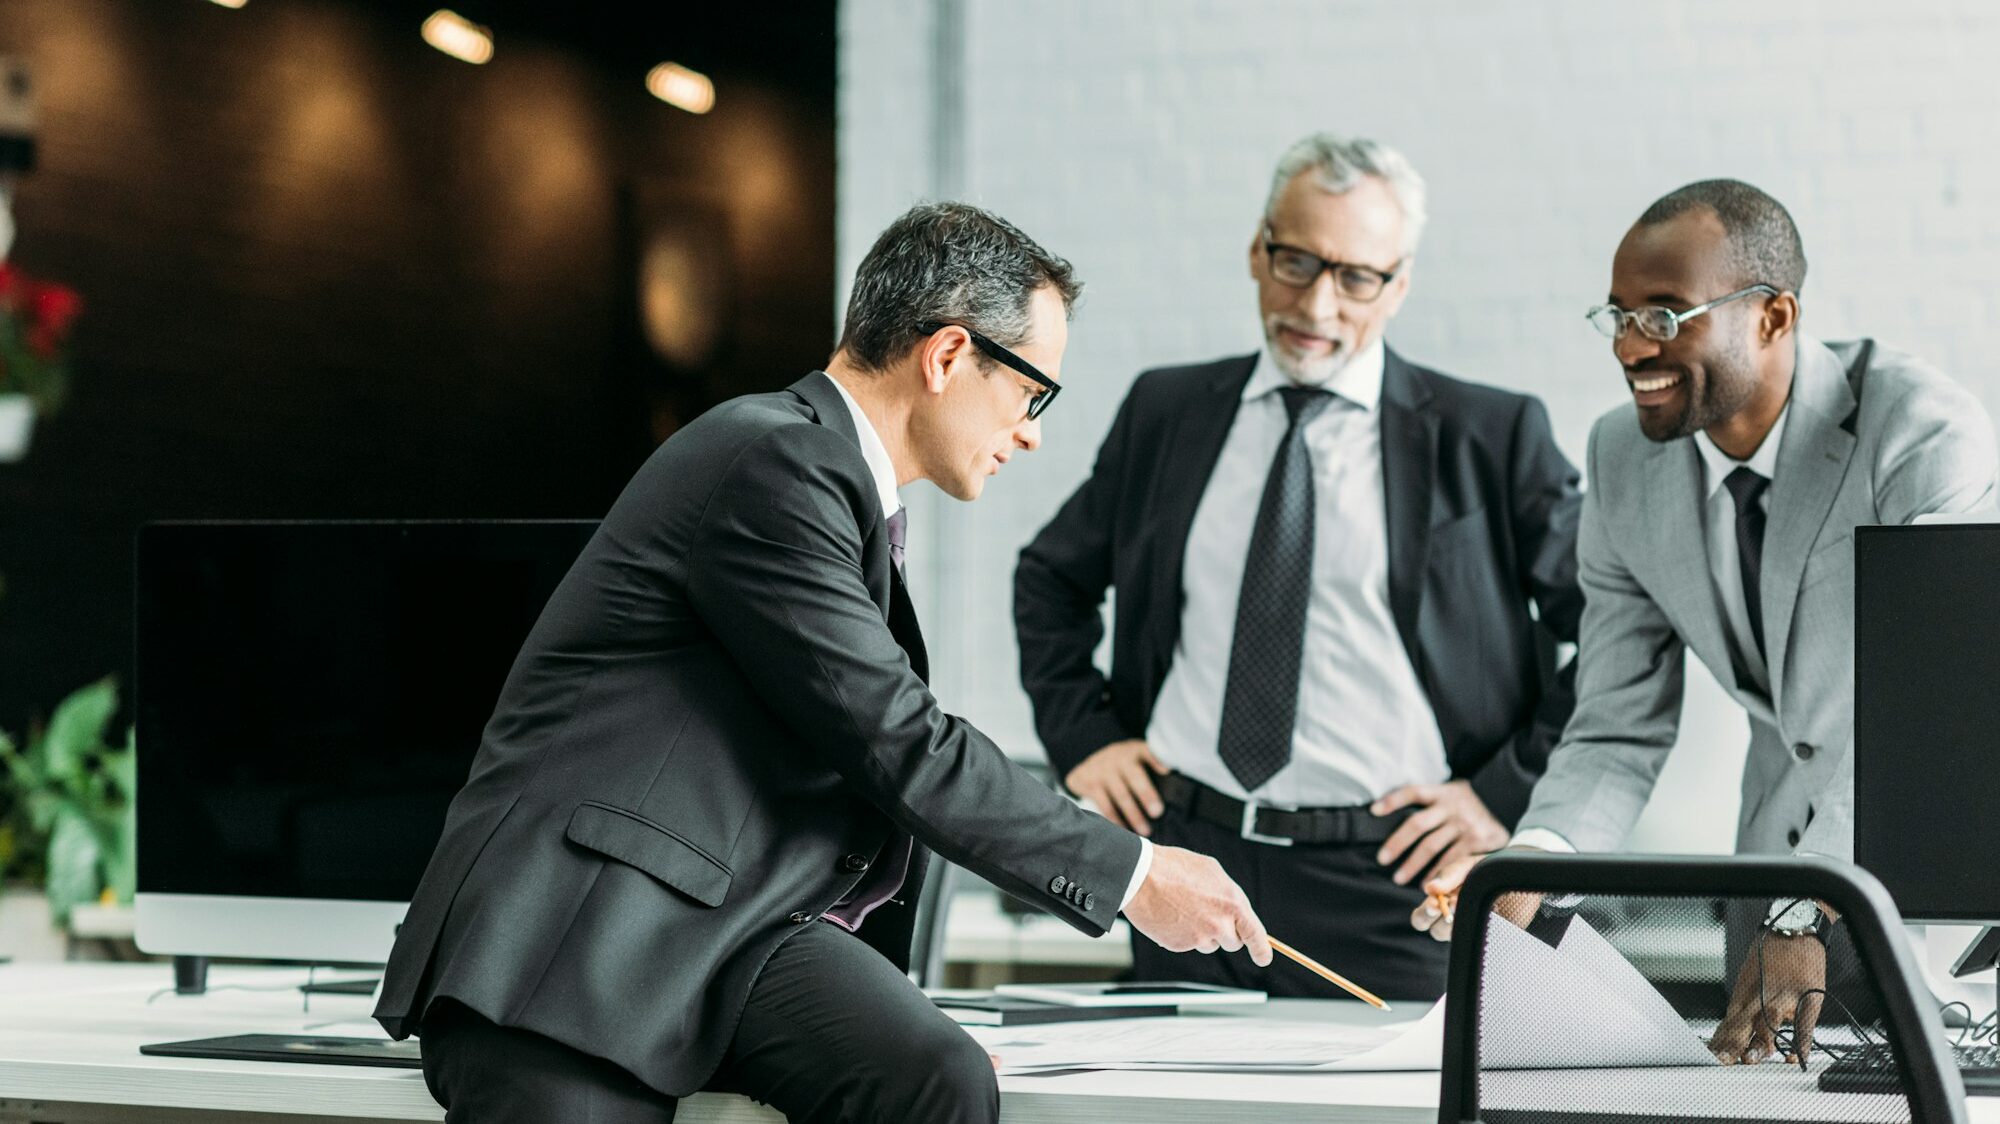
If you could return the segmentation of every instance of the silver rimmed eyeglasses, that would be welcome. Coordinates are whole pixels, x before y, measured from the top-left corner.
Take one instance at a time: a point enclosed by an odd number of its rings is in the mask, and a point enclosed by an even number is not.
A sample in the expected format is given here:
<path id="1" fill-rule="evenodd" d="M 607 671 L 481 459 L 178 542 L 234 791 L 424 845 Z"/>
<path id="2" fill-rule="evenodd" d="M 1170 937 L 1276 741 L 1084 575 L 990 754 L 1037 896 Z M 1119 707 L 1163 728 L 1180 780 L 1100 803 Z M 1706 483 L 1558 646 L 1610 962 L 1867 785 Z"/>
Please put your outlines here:
<path id="1" fill-rule="evenodd" d="M 1604 336 L 1613 340 L 1622 338 L 1628 325 L 1635 326 L 1643 336 L 1658 342 L 1670 341 L 1677 336 L 1682 324 L 1727 303 L 1758 293 L 1776 296 L 1781 292 L 1772 285 L 1759 283 L 1681 311 L 1653 304 L 1625 311 L 1612 303 L 1591 308 L 1585 317 Z"/>

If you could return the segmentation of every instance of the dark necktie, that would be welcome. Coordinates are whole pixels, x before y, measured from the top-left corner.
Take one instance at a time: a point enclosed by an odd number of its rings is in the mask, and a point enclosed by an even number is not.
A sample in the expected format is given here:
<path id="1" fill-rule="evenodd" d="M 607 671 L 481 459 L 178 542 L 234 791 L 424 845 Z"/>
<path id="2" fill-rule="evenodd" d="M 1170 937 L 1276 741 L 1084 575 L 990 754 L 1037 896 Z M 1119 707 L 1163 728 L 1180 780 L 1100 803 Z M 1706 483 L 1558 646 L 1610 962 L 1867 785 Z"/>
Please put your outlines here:
<path id="1" fill-rule="evenodd" d="M 1304 428 L 1333 401 L 1331 393 L 1314 388 L 1286 387 L 1280 390 L 1290 420 L 1267 477 L 1246 558 L 1221 714 L 1218 747 L 1221 759 L 1247 792 L 1253 792 L 1290 761 L 1314 549 L 1314 492 L 1310 456 L 1304 440 Z"/>
<path id="2" fill-rule="evenodd" d="M 1735 532 L 1738 558 L 1746 612 L 1760 659 L 1767 659 L 1761 611 L 1760 575 L 1766 516 L 1760 501 L 1770 481 L 1747 467 L 1738 467 L 1725 479 L 1725 485 L 1731 494 L 1736 508 Z"/>
<path id="3" fill-rule="evenodd" d="M 907 508 L 900 508 L 887 519 L 887 528 L 893 566 L 898 577 L 907 580 L 905 573 L 905 552 L 907 521 Z"/>

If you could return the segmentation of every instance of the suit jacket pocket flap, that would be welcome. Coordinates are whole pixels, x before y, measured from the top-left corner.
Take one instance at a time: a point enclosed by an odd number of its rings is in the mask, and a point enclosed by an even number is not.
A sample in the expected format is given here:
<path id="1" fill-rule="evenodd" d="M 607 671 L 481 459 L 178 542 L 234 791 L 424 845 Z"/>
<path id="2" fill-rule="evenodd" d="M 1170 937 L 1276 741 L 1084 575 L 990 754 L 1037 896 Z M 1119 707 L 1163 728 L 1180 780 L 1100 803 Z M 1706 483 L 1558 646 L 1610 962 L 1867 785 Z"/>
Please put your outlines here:
<path id="1" fill-rule="evenodd" d="M 587 802 L 575 809 L 566 831 L 567 838 L 579 845 L 636 868 L 706 906 L 713 907 L 723 903 L 732 881 L 731 871 L 667 829 L 631 813 L 602 804 Z"/>

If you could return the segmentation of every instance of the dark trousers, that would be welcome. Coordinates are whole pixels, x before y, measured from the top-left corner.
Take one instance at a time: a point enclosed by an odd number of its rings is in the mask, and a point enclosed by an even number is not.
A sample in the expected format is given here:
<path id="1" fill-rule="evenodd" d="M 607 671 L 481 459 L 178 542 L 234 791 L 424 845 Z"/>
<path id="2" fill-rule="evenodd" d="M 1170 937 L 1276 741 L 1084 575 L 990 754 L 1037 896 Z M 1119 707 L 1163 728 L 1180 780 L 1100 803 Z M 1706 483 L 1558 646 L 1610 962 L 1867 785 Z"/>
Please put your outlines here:
<path id="1" fill-rule="evenodd" d="M 1269 933 L 1382 998 L 1433 1001 L 1444 993 L 1449 946 L 1411 928 L 1408 917 L 1424 896 L 1416 883 L 1399 887 L 1390 880 L 1394 869 L 1375 863 L 1379 844 L 1273 845 L 1245 840 L 1238 834 L 1170 807 L 1154 825 L 1153 842 L 1192 849 L 1213 856 L 1244 891 Z M 1245 953 L 1170 953 L 1136 932 L 1132 938 L 1136 980 L 1183 980 L 1262 990 L 1279 997 L 1348 998 L 1346 993 L 1280 956 L 1268 969 L 1259 969 Z"/>
<path id="2" fill-rule="evenodd" d="M 743 1094 L 778 1109 L 796 1124 L 927 1121 L 987 1124 L 998 1120 L 1000 1095 L 986 1052 L 877 952 L 831 924 L 815 922 L 786 942 L 768 961 L 753 987 L 732 1043 L 708 1088 Z M 425 1078 L 434 1096 L 447 1110 L 447 1124 L 672 1124 L 677 1103 L 615 1065 L 527 1031 L 501 1027 L 452 1000 L 439 1000 L 426 1016 L 422 1041 Z"/>

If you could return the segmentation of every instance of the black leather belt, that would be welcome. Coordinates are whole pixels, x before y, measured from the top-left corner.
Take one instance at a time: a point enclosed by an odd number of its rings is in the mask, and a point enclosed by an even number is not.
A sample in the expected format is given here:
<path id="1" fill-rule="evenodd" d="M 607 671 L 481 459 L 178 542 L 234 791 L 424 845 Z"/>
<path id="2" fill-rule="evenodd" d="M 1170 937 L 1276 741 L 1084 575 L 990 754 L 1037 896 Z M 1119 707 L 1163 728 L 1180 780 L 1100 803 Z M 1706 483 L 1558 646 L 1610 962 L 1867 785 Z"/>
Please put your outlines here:
<path id="1" fill-rule="evenodd" d="M 1284 847 L 1295 843 L 1371 845 L 1383 843 L 1414 809 L 1406 809 L 1381 818 L 1371 813 L 1367 805 L 1287 810 L 1243 802 L 1175 772 L 1161 778 L 1158 788 L 1165 803 L 1197 819 L 1234 831 L 1245 839 Z"/>

